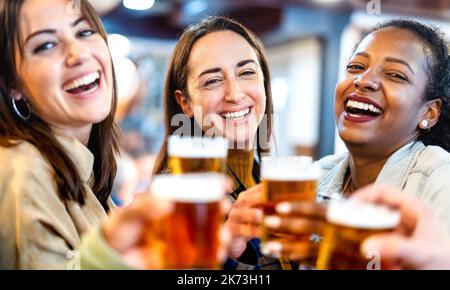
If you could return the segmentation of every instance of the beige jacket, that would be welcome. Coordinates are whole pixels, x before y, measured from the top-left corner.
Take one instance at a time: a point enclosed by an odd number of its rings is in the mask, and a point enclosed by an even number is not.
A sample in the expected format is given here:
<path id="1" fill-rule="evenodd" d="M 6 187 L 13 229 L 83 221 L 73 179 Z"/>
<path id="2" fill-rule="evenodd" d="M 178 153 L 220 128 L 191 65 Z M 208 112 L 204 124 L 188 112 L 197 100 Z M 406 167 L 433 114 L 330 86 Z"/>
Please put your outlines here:
<path id="1" fill-rule="evenodd" d="M 76 140 L 66 135 L 61 135 L 57 137 L 72 159 L 77 166 L 87 192 L 86 203 L 82 208 L 77 202 L 65 202 L 59 196 L 51 167 L 35 147 L 29 143 L 25 142 L 10 148 L 0 147 L 0 269 L 80 269 L 80 255 L 78 251 L 82 235 L 95 227 L 106 217 L 106 213 L 89 186 L 93 169 L 94 156 L 86 147 Z"/>
<path id="2" fill-rule="evenodd" d="M 408 144 L 402 147 L 389 157 L 377 178 L 374 184 L 384 184 L 389 185 L 427 201 L 432 205 L 436 213 L 447 225 L 450 232 L 450 153 L 437 146 L 425 146 L 421 141 L 417 141 Z M 348 153 L 324 157 L 318 163 L 322 171 L 322 175 L 319 181 L 317 195 L 319 201 L 326 199 L 336 193 L 342 194 L 341 190 L 345 174 L 348 168 Z"/>

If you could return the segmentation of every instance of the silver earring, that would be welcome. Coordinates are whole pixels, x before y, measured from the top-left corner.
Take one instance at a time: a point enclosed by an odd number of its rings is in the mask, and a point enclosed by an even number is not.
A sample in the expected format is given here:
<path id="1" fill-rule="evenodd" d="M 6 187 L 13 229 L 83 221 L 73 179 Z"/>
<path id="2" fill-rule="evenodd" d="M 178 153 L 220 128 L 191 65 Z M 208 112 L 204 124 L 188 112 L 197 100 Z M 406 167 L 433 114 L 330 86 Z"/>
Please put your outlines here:
<path id="1" fill-rule="evenodd" d="M 12 99 L 12 102 L 13 108 L 18 117 L 25 121 L 29 120 L 31 116 L 31 110 L 30 106 L 28 102 L 25 98 L 23 99 L 25 104 L 26 104 L 27 109 L 27 113 L 25 114 L 21 113 L 17 106 L 16 101 L 13 97 Z"/>
<path id="2" fill-rule="evenodd" d="M 421 121 L 421 126 L 422 124 L 423 129 L 427 129 L 428 125 L 428 121 L 424 119 L 424 120 Z"/>

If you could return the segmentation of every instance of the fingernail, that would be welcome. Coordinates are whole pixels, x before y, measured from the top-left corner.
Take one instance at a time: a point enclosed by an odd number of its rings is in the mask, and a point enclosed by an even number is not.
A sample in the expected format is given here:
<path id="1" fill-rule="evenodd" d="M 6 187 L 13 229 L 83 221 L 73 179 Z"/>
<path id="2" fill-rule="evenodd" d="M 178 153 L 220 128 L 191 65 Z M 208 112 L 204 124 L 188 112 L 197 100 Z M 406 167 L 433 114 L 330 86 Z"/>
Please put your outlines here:
<path id="1" fill-rule="evenodd" d="M 364 241 L 361 247 L 362 252 L 365 254 L 372 251 L 377 250 L 378 250 L 379 246 L 378 242 L 376 240 L 368 239 L 365 241 Z"/>
<path id="2" fill-rule="evenodd" d="M 292 210 L 292 205 L 288 202 L 282 202 L 278 204 L 277 204 L 275 208 L 278 213 L 283 214 L 287 214 L 291 212 Z"/>
<path id="3" fill-rule="evenodd" d="M 257 213 L 257 217 L 256 215 L 257 222 L 262 222 L 264 217 L 264 215 L 262 211 L 258 211 Z"/>
<path id="4" fill-rule="evenodd" d="M 265 225 L 271 228 L 278 228 L 281 224 L 281 219 L 279 217 L 275 216 L 267 216 L 264 220 Z"/>
<path id="5" fill-rule="evenodd" d="M 277 242 L 266 242 L 268 243 L 264 243 L 261 248 L 261 252 L 263 255 L 270 256 L 274 256 L 279 255 L 282 249 L 282 247 L 281 243 Z"/>
<path id="6" fill-rule="evenodd" d="M 264 256 L 268 256 L 270 253 L 269 249 L 264 245 L 262 245 L 260 250 L 261 252 Z"/>

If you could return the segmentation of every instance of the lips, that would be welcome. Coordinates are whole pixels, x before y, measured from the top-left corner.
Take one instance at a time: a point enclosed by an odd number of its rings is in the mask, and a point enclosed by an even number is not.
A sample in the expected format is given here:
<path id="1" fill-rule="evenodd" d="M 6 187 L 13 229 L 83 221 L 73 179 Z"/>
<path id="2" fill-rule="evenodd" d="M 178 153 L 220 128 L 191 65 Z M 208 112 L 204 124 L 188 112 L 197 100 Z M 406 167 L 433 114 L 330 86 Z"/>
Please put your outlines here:
<path id="1" fill-rule="evenodd" d="M 233 110 L 223 112 L 219 114 L 221 117 L 227 120 L 239 120 L 244 118 L 250 114 L 252 107 L 248 107 L 243 109 L 237 110 Z"/>
<path id="2" fill-rule="evenodd" d="M 101 75 L 99 71 L 89 73 L 71 80 L 67 82 L 63 86 L 64 91 L 70 94 L 77 95 L 84 95 L 93 92 L 99 88 L 100 84 Z"/>
<path id="3" fill-rule="evenodd" d="M 350 94 L 345 101 L 345 106 L 344 118 L 349 121 L 356 122 L 365 122 L 373 120 L 377 118 L 382 115 L 384 111 L 382 107 L 377 103 L 374 100 L 360 96 L 356 94 Z"/>

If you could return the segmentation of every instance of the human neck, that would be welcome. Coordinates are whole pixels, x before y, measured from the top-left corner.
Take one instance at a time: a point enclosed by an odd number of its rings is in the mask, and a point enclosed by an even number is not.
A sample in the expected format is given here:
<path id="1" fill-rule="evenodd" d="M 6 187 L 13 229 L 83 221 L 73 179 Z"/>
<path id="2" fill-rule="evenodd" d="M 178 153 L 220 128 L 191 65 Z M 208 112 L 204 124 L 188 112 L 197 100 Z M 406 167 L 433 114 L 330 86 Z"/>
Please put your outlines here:
<path id="1" fill-rule="evenodd" d="M 382 158 L 378 158 L 374 159 L 365 157 L 361 157 L 357 155 L 349 154 L 349 162 L 351 189 L 355 190 L 373 183 L 375 182 L 385 163 L 389 156 Z"/>
<path id="2" fill-rule="evenodd" d="M 86 146 L 88 146 L 90 136 L 92 129 L 92 124 L 87 126 L 80 127 L 76 128 L 72 128 L 59 126 L 51 126 L 52 130 L 56 131 L 57 132 L 61 132 L 66 134 L 76 139 L 81 143 Z"/>
<path id="3" fill-rule="evenodd" d="M 375 182 L 384 165 L 389 158 L 393 154 L 402 147 L 414 140 L 413 138 L 412 138 L 394 146 L 388 146 L 392 149 L 373 148 L 366 144 L 357 146 L 347 145 L 349 152 L 349 165 L 351 181 L 351 187 L 355 190 Z"/>

